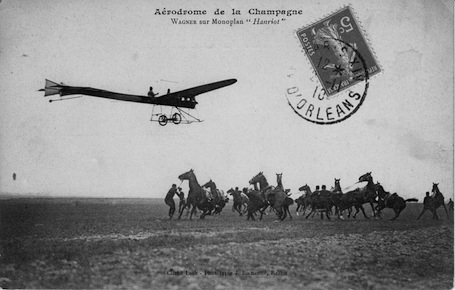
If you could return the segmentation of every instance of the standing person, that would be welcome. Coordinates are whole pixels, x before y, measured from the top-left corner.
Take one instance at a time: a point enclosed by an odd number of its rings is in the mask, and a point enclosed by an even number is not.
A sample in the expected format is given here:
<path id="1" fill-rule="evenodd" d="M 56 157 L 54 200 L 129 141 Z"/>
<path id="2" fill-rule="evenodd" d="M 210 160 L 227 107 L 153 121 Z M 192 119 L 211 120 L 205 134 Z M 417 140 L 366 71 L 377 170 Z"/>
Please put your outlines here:
<path id="1" fill-rule="evenodd" d="M 423 202 L 424 206 L 426 205 L 430 205 L 432 202 L 432 197 L 431 197 L 429 192 L 427 190 L 426 195 Z"/>
<path id="2" fill-rule="evenodd" d="M 166 195 L 165 199 L 165 203 L 170 207 L 169 212 L 169 218 L 171 219 L 173 215 L 175 212 L 175 203 L 173 198 L 176 193 L 177 195 L 177 188 L 176 184 L 172 184 L 172 186 L 171 188 Z"/>
<path id="3" fill-rule="evenodd" d="M 184 192 L 183 192 L 181 187 L 178 187 L 178 192 L 177 194 L 180 200 L 179 205 L 179 212 L 180 214 L 180 210 L 181 212 L 185 206 L 185 197 Z"/>
<path id="4" fill-rule="evenodd" d="M 427 190 L 426 195 L 423 201 L 423 207 L 422 211 L 418 217 L 417 220 L 419 220 L 422 215 L 423 215 L 426 210 L 429 210 L 433 212 L 433 218 L 435 218 L 434 203 L 434 198 L 430 196 L 430 194 Z"/>
<path id="5" fill-rule="evenodd" d="M 326 185 L 322 185 L 322 187 L 318 194 L 318 202 L 321 203 L 323 202 L 326 203 L 330 214 L 332 214 L 331 194 L 331 192 L 326 189 Z"/>
<path id="6" fill-rule="evenodd" d="M 454 210 L 454 203 L 450 197 L 448 204 L 447 203 L 449 211 L 449 212 L 453 212 Z"/>
<path id="7" fill-rule="evenodd" d="M 321 186 L 317 185 L 314 192 L 311 195 L 312 201 L 318 201 L 319 199 L 320 191 L 320 187 Z"/>

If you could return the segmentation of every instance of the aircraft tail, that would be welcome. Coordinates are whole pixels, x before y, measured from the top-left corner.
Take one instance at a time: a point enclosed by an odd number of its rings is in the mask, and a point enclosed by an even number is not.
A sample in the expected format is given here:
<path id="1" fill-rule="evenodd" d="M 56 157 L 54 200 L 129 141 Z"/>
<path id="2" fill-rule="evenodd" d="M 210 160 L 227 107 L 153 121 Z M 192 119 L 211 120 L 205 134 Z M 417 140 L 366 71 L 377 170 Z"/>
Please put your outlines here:
<path id="1" fill-rule="evenodd" d="M 45 92 L 44 97 L 52 95 L 59 94 L 62 88 L 66 86 L 65 85 L 54 82 L 47 79 L 45 81 L 45 87 L 44 89 L 40 89 L 39 91 L 43 91 Z"/>
<path id="2" fill-rule="evenodd" d="M 418 202 L 418 199 L 416 198 L 409 198 L 411 199 L 406 199 L 405 202 Z"/>

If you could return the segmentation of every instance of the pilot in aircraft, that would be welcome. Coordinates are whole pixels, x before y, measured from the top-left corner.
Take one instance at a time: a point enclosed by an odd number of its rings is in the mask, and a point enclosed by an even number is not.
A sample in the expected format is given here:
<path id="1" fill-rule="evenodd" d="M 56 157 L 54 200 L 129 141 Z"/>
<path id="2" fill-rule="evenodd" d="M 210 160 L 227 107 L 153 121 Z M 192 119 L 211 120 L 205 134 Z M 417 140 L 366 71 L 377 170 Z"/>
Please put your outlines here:
<path id="1" fill-rule="evenodd" d="M 150 87 L 150 89 L 148 93 L 148 96 L 151 97 L 155 97 L 160 93 L 156 93 L 156 95 L 153 91 L 153 87 Z"/>

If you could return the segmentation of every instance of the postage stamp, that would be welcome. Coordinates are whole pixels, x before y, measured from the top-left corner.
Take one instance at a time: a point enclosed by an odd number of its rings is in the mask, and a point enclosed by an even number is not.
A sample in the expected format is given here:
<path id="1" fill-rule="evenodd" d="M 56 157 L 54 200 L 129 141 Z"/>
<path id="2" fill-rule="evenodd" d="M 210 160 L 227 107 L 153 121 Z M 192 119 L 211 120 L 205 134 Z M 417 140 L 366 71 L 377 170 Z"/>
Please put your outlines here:
<path id="1" fill-rule="evenodd" d="M 380 67 L 374 56 L 350 7 L 348 6 L 306 27 L 297 30 L 297 36 L 318 80 L 316 88 L 309 94 L 303 94 L 298 86 L 290 86 L 286 93 L 289 103 L 295 112 L 307 120 L 319 124 L 332 124 L 344 120 L 356 112 L 365 99 L 369 84 L 369 78 L 381 71 Z"/>

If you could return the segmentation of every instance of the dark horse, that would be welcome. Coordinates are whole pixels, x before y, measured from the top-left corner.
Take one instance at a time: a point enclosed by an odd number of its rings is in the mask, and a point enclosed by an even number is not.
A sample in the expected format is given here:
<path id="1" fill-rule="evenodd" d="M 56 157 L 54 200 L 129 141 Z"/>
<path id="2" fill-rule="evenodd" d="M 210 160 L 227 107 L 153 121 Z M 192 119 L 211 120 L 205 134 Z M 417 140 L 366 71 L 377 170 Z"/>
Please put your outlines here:
<path id="1" fill-rule="evenodd" d="M 259 209 L 258 206 L 252 207 L 261 213 L 260 220 L 262 219 L 264 213 L 268 206 L 274 203 L 275 199 L 275 195 L 272 191 L 276 188 L 268 184 L 267 180 L 263 174 L 263 172 L 260 172 L 254 176 L 249 182 L 249 184 L 253 185 L 254 189 L 249 191 L 249 197 L 251 200 L 250 195 L 255 197 L 254 199 L 258 205 L 262 205 Z M 259 202 L 259 200 L 263 200 L 265 202 Z M 259 194 L 260 196 L 256 195 Z M 259 188 L 258 186 L 259 183 Z"/>
<path id="2" fill-rule="evenodd" d="M 314 217 L 314 213 L 320 212 L 320 216 L 322 220 L 323 218 L 323 212 L 325 212 L 327 219 L 330 220 L 329 213 L 330 209 L 332 205 L 331 203 L 330 196 L 325 194 L 319 195 L 318 192 L 313 193 L 308 185 L 305 185 L 298 189 L 304 191 L 306 196 L 308 196 L 311 202 L 311 210 L 309 214 L 305 217 L 308 218 L 312 213 Z"/>
<path id="3" fill-rule="evenodd" d="M 305 214 L 306 209 L 309 204 L 309 203 L 306 202 L 309 200 L 306 200 L 305 195 L 302 195 L 300 196 L 294 200 L 297 205 L 296 210 L 296 215 L 299 216 L 299 212 L 302 211 L 302 214 Z"/>
<path id="4" fill-rule="evenodd" d="M 332 194 L 331 199 L 332 203 L 335 207 L 335 213 L 338 217 L 338 219 L 343 218 L 343 212 L 348 209 L 348 218 L 350 218 L 352 212 L 352 208 L 354 205 L 354 199 L 352 195 L 343 194 L 340 183 L 340 179 L 334 178 L 335 182 L 334 186 L 330 191 Z"/>
<path id="5" fill-rule="evenodd" d="M 376 190 L 378 194 L 378 204 L 376 207 L 377 217 L 380 217 L 381 211 L 385 208 L 390 208 L 394 210 L 395 216 L 391 220 L 397 219 L 402 211 L 406 208 L 406 202 L 416 202 L 419 200 L 415 198 L 406 199 L 406 200 L 396 194 L 390 194 L 390 192 L 385 191 L 382 185 L 378 182 L 376 185 Z"/>
<path id="6" fill-rule="evenodd" d="M 421 217 L 426 210 L 430 210 L 431 211 L 433 215 L 433 219 L 438 219 L 438 216 L 436 211 L 439 207 L 443 206 L 444 209 L 447 215 L 448 220 L 449 218 L 449 214 L 446 207 L 443 194 L 440 191 L 438 187 L 438 183 L 433 183 L 432 192 L 432 196 L 426 197 L 424 200 L 424 207 L 422 211 L 418 217 L 417 220 Z"/>
<path id="7" fill-rule="evenodd" d="M 262 208 L 258 209 L 261 213 L 261 219 L 264 212 L 269 205 L 275 209 L 277 213 L 280 220 L 284 220 L 289 212 L 290 219 L 291 217 L 289 210 L 289 206 L 294 202 L 286 193 L 283 188 L 281 180 L 282 180 L 282 174 L 277 174 L 277 182 L 278 184 L 276 188 L 268 184 L 263 172 L 260 172 L 252 178 L 248 183 L 254 186 L 254 191 L 259 191 L 265 200 L 266 201 Z M 257 185 L 259 182 L 259 190 Z"/>
<path id="8" fill-rule="evenodd" d="M 297 217 L 299 215 L 299 211 L 302 211 L 302 215 L 304 215 L 306 211 L 306 209 L 310 207 L 311 205 L 311 198 L 308 192 L 305 191 L 304 190 L 304 189 L 309 186 L 306 184 L 297 190 L 305 192 L 302 195 L 296 199 L 295 198 L 296 205 L 297 203 L 296 213 Z"/>
<path id="9" fill-rule="evenodd" d="M 181 181 L 185 180 L 189 180 L 189 191 L 187 199 L 187 203 L 191 205 L 192 207 L 190 218 L 191 221 L 193 215 L 196 211 L 196 208 L 199 208 L 202 212 L 200 218 L 203 219 L 207 213 L 211 211 L 211 207 L 209 202 L 206 197 L 205 193 L 203 189 L 199 184 L 195 175 L 192 168 L 191 170 L 187 172 L 182 174 L 178 177 Z M 180 219 L 183 212 L 183 208 L 179 214 L 178 220 Z"/>
<path id="10" fill-rule="evenodd" d="M 376 214 L 374 204 L 376 201 L 377 194 L 376 191 L 376 187 L 373 181 L 373 176 L 372 178 L 371 172 L 367 172 L 367 173 L 359 177 L 359 182 L 367 182 L 366 186 L 362 188 L 358 188 L 352 191 L 346 193 L 347 196 L 353 199 L 353 204 L 356 209 L 356 213 L 353 216 L 354 219 L 359 212 L 361 210 L 365 218 L 368 218 L 364 210 L 363 205 L 365 203 L 369 203 L 373 211 L 373 215 L 375 218 Z"/>
<path id="11" fill-rule="evenodd" d="M 232 188 L 227 191 L 227 193 L 233 197 L 233 203 L 232 210 L 233 212 L 237 211 L 241 217 L 247 210 L 247 207 L 249 199 L 247 195 L 246 195 L 237 188 L 235 190 Z M 242 209 L 243 206 L 243 211 Z"/>
<path id="12" fill-rule="evenodd" d="M 226 199 L 223 192 L 218 189 L 215 183 L 210 179 L 208 182 L 201 186 L 210 188 L 211 194 L 213 199 L 211 203 L 212 203 L 214 207 L 214 211 L 213 214 L 220 214 L 222 210 L 226 204 Z"/>
<path id="13" fill-rule="evenodd" d="M 247 188 L 243 188 L 243 193 L 248 196 L 247 213 L 247 220 L 255 220 L 254 214 L 259 211 L 260 212 L 260 216 L 259 220 L 262 220 L 264 212 L 263 209 L 267 207 L 268 204 L 266 200 L 259 190 L 252 190 Z"/>

